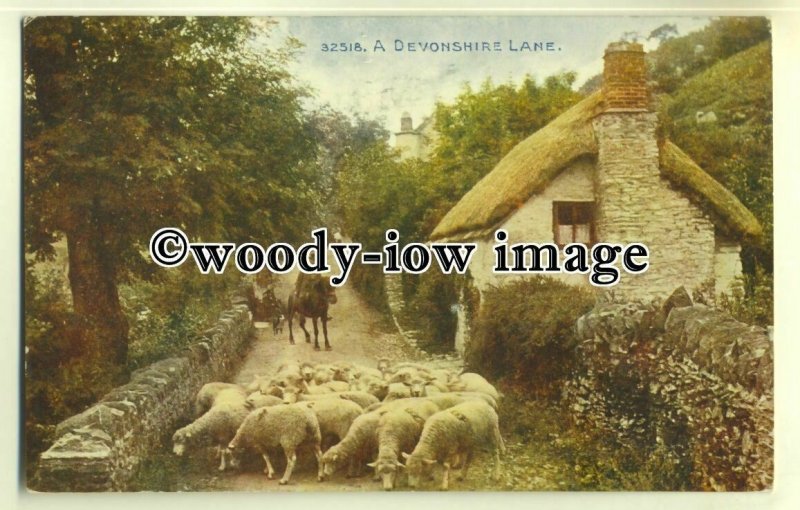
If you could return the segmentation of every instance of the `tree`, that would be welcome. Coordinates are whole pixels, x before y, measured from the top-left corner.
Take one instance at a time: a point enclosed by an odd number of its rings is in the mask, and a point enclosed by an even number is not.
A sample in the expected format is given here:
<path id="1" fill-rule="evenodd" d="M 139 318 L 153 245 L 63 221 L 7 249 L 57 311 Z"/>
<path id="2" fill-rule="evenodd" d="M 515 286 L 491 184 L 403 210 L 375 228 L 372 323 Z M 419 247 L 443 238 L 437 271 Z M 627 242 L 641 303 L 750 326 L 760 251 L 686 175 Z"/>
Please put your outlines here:
<path id="1" fill-rule="evenodd" d="M 118 284 L 130 276 L 155 277 L 157 271 L 142 255 L 151 234 L 162 226 L 179 226 L 195 238 L 241 241 L 280 235 L 299 237 L 310 213 L 303 205 L 314 192 L 313 171 L 305 162 L 315 158 L 315 148 L 298 102 L 304 92 L 293 85 L 285 67 L 296 46 L 291 42 L 281 50 L 253 52 L 250 42 L 256 35 L 267 36 L 268 27 L 258 29 L 250 20 L 239 18 L 105 17 L 84 18 L 46 17 L 31 20 L 24 30 L 24 179 L 25 249 L 41 258 L 53 255 L 51 243 L 63 235 L 68 243 L 70 285 L 74 310 L 87 323 L 87 339 L 98 353 L 98 359 L 122 372 L 127 356 L 127 325 L 119 303 Z"/>
<path id="2" fill-rule="evenodd" d="M 489 79 L 476 92 L 467 86 L 452 104 L 438 104 L 434 114 L 436 128 L 440 135 L 432 161 L 433 173 L 442 173 L 447 181 L 442 197 L 446 201 L 440 205 L 441 215 L 486 174 L 518 143 L 546 125 L 561 113 L 581 99 L 581 95 L 572 89 L 576 76 L 574 71 L 548 76 L 541 84 L 528 75 L 518 87 L 513 84 L 493 85 Z"/>
<path id="3" fill-rule="evenodd" d="M 677 36 L 678 32 L 676 24 L 663 24 L 655 29 L 648 35 L 647 40 L 654 39 L 654 38 L 658 40 L 660 44 L 667 40 Z"/>

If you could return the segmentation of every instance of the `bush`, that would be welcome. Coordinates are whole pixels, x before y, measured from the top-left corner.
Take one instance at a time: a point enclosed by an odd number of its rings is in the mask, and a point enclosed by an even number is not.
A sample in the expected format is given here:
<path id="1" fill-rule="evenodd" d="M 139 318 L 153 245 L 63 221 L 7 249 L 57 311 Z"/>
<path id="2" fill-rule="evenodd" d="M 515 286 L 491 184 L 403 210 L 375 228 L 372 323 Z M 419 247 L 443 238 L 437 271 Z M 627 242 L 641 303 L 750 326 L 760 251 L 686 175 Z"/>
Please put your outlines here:
<path id="1" fill-rule="evenodd" d="M 574 366 L 574 341 L 573 327 L 577 318 L 591 308 L 594 302 L 594 295 L 590 291 L 563 283 L 548 277 L 534 276 L 486 291 L 480 310 L 471 327 L 471 340 L 467 347 L 466 360 L 468 367 L 490 377 L 507 378 L 517 384 L 544 395 L 554 396 L 561 381 L 569 375 Z"/>
<path id="2" fill-rule="evenodd" d="M 121 300 L 130 326 L 128 364 L 131 371 L 151 363 L 180 353 L 199 333 L 208 328 L 228 304 L 227 297 L 239 282 L 241 277 L 231 270 L 221 275 L 212 274 L 203 275 L 188 263 L 177 270 L 167 271 L 159 282 L 134 281 L 120 287 Z"/>
<path id="3" fill-rule="evenodd" d="M 362 298 L 364 298 L 369 306 L 381 312 L 388 312 L 388 304 L 385 292 L 385 288 L 384 275 L 381 267 L 377 266 L 371 266 L 355 265 L 352 269 L 348 281 Z"/>

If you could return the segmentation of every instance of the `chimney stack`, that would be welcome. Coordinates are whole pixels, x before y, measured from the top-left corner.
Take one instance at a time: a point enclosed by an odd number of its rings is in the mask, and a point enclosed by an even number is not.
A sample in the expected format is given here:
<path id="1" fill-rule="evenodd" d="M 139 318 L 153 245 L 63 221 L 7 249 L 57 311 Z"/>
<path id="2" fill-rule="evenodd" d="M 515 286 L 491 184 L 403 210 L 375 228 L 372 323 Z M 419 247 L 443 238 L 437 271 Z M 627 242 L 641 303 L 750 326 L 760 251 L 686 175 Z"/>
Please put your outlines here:
<path id="1" fill-rule="evenodd" d="M 413 131 L 412 118 L 408 112 L 403 112 L 401 119 L 401 132 L 409 132 Z"/>
<path id="2" fill-rule="evenodd" d="M 649 107 L 649 100 L 646 79 L 645 53 L 641 44 L 628 42 L 617 42 L 609 44 L 606 50 L 604 58 L 603 91 L 607 111 L 647 111 Z"/>

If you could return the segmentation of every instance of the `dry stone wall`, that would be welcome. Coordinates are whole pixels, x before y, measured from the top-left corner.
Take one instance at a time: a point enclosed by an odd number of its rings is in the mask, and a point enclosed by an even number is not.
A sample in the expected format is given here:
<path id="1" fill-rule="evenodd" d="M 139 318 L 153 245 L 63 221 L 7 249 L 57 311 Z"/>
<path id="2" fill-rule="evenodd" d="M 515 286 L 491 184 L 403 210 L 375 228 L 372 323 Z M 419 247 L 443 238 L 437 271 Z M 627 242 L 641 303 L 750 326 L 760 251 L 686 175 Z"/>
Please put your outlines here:
<path id="1" fill-rule="evenodd" d="M 129 383 L 112 390 L 96 404 L 80 414 L 70 417 L 57 426 L 54 444 L 40 456 L 35 478 L 29 486 L 35 490 L 80 492 L 125 490 L 133 478 L 141 461 L 160 444 L 191 411 L 195 395 L 202 385 L 210 381 L 227 379 L 242 358 L 252 335 L 251 314 L 243 299 L 237 299 L 229 310 L 223 312 L 214 327 L 202 333 L 183 356 L 161 360 L 133 373 Z"/>
<path id="2" fill-rule="evenodd" d="M 603 304 L 577 320 L 576 331 L 579 340 L 578 357 L 585 370 L 565 386 L 564 397 L 576 421 L 595 433 L 601 431 L 632 451 L 647 451 L 651 458 L 659 458 L 674 466 L 683 466 L 689 474 L 682 488 L 696 490 L 765 490 L 772 485 L 774 448 L 773 349 L 771 337 L 766 329 L 744 324 L 715 309 L 692 303 L 686 291 L 680 288 L 659 308 L 634 304 Z"/>

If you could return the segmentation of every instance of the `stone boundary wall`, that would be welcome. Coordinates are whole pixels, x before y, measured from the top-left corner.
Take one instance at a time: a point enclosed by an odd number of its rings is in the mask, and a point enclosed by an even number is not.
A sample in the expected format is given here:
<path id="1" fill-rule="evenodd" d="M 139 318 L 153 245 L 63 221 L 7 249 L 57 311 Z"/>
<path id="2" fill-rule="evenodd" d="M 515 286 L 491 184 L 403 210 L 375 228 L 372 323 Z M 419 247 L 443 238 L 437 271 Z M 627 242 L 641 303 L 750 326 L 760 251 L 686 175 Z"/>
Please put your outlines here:
<path id="1" fill-rule="evenodd" d="M 647 451 L 668 463 L 687 468 L 691 490 L 766 490 L 773 482 L 774 426 L 773 370 L 774 354 L 771 335 L 767 329 L 741 323 L 721 311 L 699 304 L 693 304 L 686 291 L 681 287 L 660 307 L 628 303 L 599 305 L 576 321 L 577 356 L 586 370 L 567 384 L 563 395 L 575 421 L 593 431 L 602 431 L 635 451 Z"/>
<path id="2" fill-rule="evenodd" d="M 170 434 L 179 422 L 190 415 L 196 393 L 207 382 L 223 380 L 230 376 L 242 358 L 252 336 L 251 314 L 244 298 L 235 298 L 231 308 L 222 313 L 215 326 L 201 333 L 183 356 L 165 359 L 133 372 L 128 383 L 113 389 L 89 409 L 58 424 L 53 445 L 41 454 L 34 479 L 28 482 L 32 490 L 83 492 L 126 490 L 136 473 L 140 462 L 151 452 L 158 448 L 166 435 Z"/>

